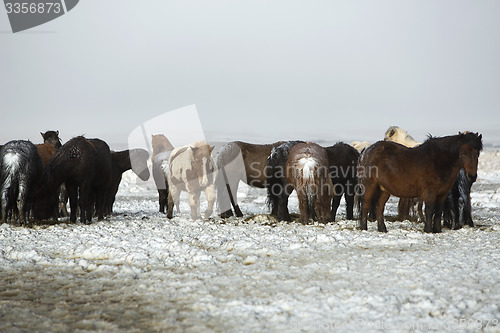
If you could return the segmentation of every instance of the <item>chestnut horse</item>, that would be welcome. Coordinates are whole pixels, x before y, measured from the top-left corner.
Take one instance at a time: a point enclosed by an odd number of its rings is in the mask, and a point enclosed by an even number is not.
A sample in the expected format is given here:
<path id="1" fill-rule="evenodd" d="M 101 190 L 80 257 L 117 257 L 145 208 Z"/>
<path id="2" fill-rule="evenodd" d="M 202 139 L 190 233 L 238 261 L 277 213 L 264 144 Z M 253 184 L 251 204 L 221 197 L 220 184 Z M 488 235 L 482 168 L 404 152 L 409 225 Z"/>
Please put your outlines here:
<path id="1" fill-rule="evenodd" d="M 253 144 L 240 141 L 235 141 L 228 143 L 222 147 L 216 158 L 217 174 L 216 180 L 217 198 L 218 205 L 222 218 L 233 216 L 231 205 L 233 208 L 236 216 L 240 217 L 244 216 L 237 203 L 237 193 L 239 182 L 242 181 L 253 187 L 261 188 L 265 188 L 267 178 L 266 174 L 267 160 L 272 148 L 278 146 L 283 143 L 282 141 L 271 144 Z"/>
<path id="2" fill-rule="evenodd" d="M 326 149 L 314 143 L 308 142 L 295 144 L 289 151 L 289 157 L 287 162 L 286 175 L 288 182 L 295 190 L 298 196 L 300 213 L 300 223 L 307 224 L 310 218 L 316 219 L 321 223 L 327 223 L 330 218 L 330 205 L 333 195 L 333 187 L 329 172 L 329 166 L 327 153 Z"/>
<path id="3" fill-rule="evenodd" d="M 477 175 L 477 167 L 479 154 L 482 149 L 482 135 L 470 133 L 461 133 L 457 135 L 438 138 L 430 137 L 421 145 L 411 148 L 389 141 L 379 141 L 368 148 L 361 154 L 358 166 L 358 178 L 364 192 L 362 200 L 360 229 L 367 230 L 367 215 L 374 195 L 378 198 L 375 209 L 379 232 L 387 232 L 383 214 L 385 204 L 391 194 L 401 198 L 418 198 L 425 202 L 425 232 L 441 232 L 441 218 L 443 203 L 451 189 L 461 168 L 465 169 L 469 179 L 475 179 Z"/>

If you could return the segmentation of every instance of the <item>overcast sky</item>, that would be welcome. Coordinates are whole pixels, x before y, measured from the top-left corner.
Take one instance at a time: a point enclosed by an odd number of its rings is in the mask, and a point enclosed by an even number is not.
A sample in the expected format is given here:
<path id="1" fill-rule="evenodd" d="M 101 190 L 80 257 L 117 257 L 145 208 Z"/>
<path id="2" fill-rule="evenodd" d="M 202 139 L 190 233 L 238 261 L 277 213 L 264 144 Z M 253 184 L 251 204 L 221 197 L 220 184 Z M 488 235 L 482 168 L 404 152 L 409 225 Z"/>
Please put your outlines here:
<path id="1" fill-rule="evenodd" d="M 330 1 L 256 1 L 82 0 L 72 11 L 55 20 L 24 32 L 12 34 L 4 7 L 0 9 L 0 77 L 1 143 L 13 139 L 30 139 L 36 143 L 41 140 L 40 131 L 58 128 L 64 141 L 81 134 L 101 138 L 112 144 L 125 143 L 130 132 L 142 123 L 166 112 L 195 103 L 208 138 L 233 137 L 257 142 L 296 138 L 318 140 L 375 140 L 382 137 L 388 126 L 399 125 L 420 141 L 428 134 L 447 135 L 463 130 L 482 131 L 486 142 L 500 141 L 500 1 L 424 1 Z"/>

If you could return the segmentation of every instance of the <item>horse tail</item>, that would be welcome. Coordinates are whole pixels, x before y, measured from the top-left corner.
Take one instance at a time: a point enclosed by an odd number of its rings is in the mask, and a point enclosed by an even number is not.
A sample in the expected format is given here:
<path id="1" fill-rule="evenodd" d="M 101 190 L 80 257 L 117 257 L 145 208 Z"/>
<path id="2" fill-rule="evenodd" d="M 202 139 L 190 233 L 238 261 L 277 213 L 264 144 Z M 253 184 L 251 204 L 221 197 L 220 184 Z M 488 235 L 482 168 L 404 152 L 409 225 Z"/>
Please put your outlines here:
<path id="1" fill-rule="evenodd" d="M 354 206 L 356 210 L 356 214 L 357 214 L 360 219 L 362 215 L 362 207 L 364 194 L 364 190 L 362 186 L 358 182 L 355 187 L 354 198 Z"/>
<path id="2" fill-rule="evenodd" d="M 283 191 L 283 184 L 281 177 L 278 177 L 278 173 L 280 162 L 279 154 L 277 152 L 276 148 L 272 148 L 271 154 L 269 156 L 267 160 L 267 165 L 266 186 L 267 192 L 266 205 L 274 214 L 276 209 L 277 210 L 279 202 L 278 203 L 280 191 Z"/>
<path id="3" fill-rule="evenodd" d="M 310 215 L 313 215 L 315 210 L 316 198 L 321 187 L 320 181 L 322 180 L 317 176 L 318 168 L 318 161 L 310 156 L 301 159 L 302 169 L 302 180 L 303 188 L 305 188 L 305 194 L 307 198 L 307 208 Z"/>

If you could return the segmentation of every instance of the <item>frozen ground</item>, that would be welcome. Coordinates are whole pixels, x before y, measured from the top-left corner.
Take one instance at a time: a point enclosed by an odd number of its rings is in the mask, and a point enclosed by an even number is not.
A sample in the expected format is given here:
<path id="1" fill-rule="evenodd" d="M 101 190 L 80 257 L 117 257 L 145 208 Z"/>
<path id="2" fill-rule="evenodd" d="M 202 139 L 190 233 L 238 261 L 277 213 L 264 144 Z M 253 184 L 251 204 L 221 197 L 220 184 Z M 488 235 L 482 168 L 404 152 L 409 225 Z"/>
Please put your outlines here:
<path id="1" fill-rule="evenodd" d="M 340 221 L 326 225 L 302 225 L 295 223 L 276 223 L 268 218 L 263 191 L 242 187 L 239 195 L 245 215 L 243 219 L 190 221 L 187 204 L 183 204 L 181 216 L 169 221 L 157 211 L 157 196 L 150 184 L 134 184 L 133 174 L 127 174 L 121 186 L 114 216 L 108 220 L 87 225 L 62 223 L 24 228 L 0 225 L 0 332 L 48 331 L 57 332 L 92 331 L 120 332 L 173 331 L 203 332 L 350 331 L 475 331 L 500 332 L 500 152 L 491 148 L 481 154 L 478 180 L 472 189 L 473 216 L 477 226 L 456 231 L 444 230 L 443 234 L 423 234 L 423 225 L 409 222 L 388 222 L 388 234 L 378 233 L 373 222 L 365 232 L 356 230 L 357 222 L 343 220 L 344 210 L 340 211 Z M 395 215 L 396 201 L 391 198 L 385 214 Z M 290 206 L 297 213 L 297 198 L 292 198 Z"/>

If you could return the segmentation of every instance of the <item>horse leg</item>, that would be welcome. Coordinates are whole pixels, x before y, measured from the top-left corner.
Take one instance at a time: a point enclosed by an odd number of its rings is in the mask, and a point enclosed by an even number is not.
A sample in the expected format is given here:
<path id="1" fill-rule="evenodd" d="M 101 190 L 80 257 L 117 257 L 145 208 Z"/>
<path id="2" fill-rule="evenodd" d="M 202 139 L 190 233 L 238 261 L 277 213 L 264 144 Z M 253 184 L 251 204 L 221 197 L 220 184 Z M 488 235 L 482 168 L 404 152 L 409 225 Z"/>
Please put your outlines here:
<path id="1" fill-rule="evenodd" d="M 426 201 L 425 204 L 425 218 L 424 222 L 425 224 L 424 228 L 424 232 L 429 233 L 433 231 L 432 225 L 434 209 L 435 203 L 431 201 Z"/>
<path id="2" fill-rule="evenodd" d="M 380 193 L 376 206 L 376 214 L 378 226 L 378 231 L 381 232 L 387 232 L 387 230 L 386 226 L 384 222 L 384 211 L 385 205 L 390 196 L 390 194 L 384 191 L 380 191 Z"/>
<path id="3" fill-rule="evenodd" d="M 441 218 L 443 207 L 443 202 L 438 200 L 435 204 L 434 209 L 433 231 L 433 233 L 441 233 L 442 231 Z"/>
<path id="4" fill-rule="evenodd" d="M 299 204 L 300 217 L 299 220 L 304 225 L 308 224 L 309 217 L 308 214 L 308 201 L 307 196 L 305 192 L 298 190 L 297 193 Z"/>
<path id="5" fill-rule="evenodd" d="M 361 188 L 364 190 L 364 194 L 362 194 L 362 204 L 361 211 L 360 226 L 360 230 L 367 230 L 367 226 L 368 214 L 372 207 L 372 201 L 378 189 L 378 185 L 375 183 L 369 183 L 371 184 L 366 184 Z"/>
<path id="6" fill-rule="evenodd" d="M 169 189 L 168 203 L 167 212 L 167 218 L 171 219 L 173 216 L 173 209 L 175 205 L 179 205 L 180 194 L 180 190 L 178 190 L 176 186 L 171 186 Z"/>
<path id="7" fill-rule="evenodd" d="M 336 190 L 337 187 L 334 187 L 334 193 L 335 193 L 332 200 L 331 211 L 330 217 L 333 222 L 334 222 L 336 217 L 336 213 L 340 204 L 342 193 L 342 191 L 339 195 Z"/>
<path id="8" fill-rule="evenodd" d="M 191 211 L 191 216 L 192 220 L 196 220 L 200 219 L 201 216 L 200 211 L 200 191 L 195 189 L 188 189 L 189 199 L 189 203 Z"/>
<path id="9" fill-rule="evenodd" d="M 204 192 L 207 199 L 208 205 L 207 203 L 207 208 L 204 214 L 204 217 L 207 219 L 212 215 L 214 203 L 215 201 L 215 188 L 213 184 L 206 187 Z"/>
<path id="10" fill-rule="evenodd" d="M 1 200 L 1 220 L 2 224 L 6 222 L 7 216 L 7 191 L 4 189 L 3 188 L 0 196 Z"/>
<path id="11" fill-rule="evenodd" d="M 80 217 L 80 222 L 83 224 L 87 223 L 87 220 L 91 222 L 92 215 L 88 216 L 87 215 L 89 212 L 88 206 L 92 204 L 88 202 L 91 200 L 90 191 L 90 184 L 87 183 L 89 182 L 84 182 L 80 185 L 79 190 L 79 195 Z"/>
<path id="12" fill-rule="evenodd" d="M 21 225 L 25 225 L 26 224 L 25 205 L 25 187 L 21 184 L 19 184 L 18 196 L 16 202 L 16 204 L 18 212 L 19 220 Z"/>
<path id="13" fill-rule="evenodd" d="M 78 202 L 78 190 L 77 186 L 73 185 L 66 184 L 66 188 L 67 194 L 69 198 L 70 210 L 70 222 L 75 223 L 77 218 Z"/>

